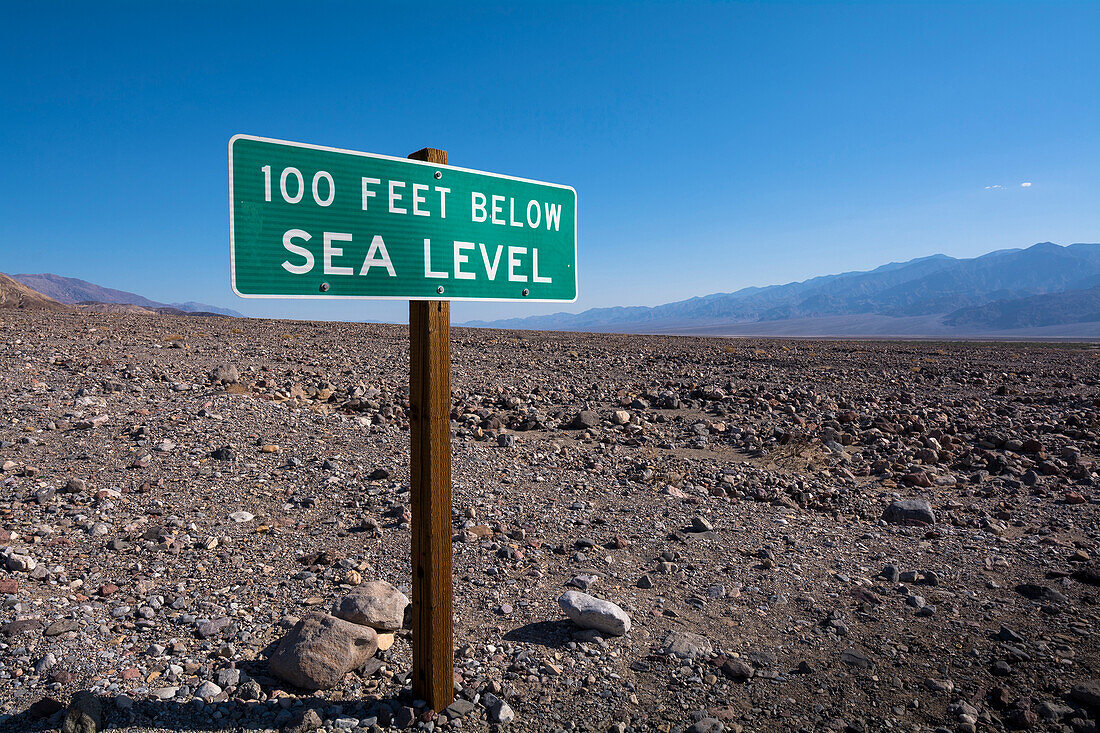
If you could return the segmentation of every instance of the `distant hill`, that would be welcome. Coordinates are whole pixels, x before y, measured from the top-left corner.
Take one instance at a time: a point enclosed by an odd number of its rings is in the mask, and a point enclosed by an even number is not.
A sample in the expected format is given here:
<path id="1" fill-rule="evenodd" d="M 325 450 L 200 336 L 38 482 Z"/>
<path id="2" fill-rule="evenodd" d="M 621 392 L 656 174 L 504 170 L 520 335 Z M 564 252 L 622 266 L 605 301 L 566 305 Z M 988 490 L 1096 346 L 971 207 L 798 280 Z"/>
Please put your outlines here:
<path id="1" fill-rule="evenodd" d="M 166 308 L 193 314 L 214 314 L 235 317 L 244 317 L 241 313 L 230 309 L 194 302 L 166 304 L 157 302 L 130 292 L 103 287 L 81 279 L 66 277 L 50 273 L 42 274 L 18 274 L 11 276 L 17 281 L 61 303 L 73 305 L 92 303 L 135 305 L 153 311 L 159 311 Z"/>
<path id="2" fill-rule="evenodd" d="M 67 310 L 65 305 L 28 287 L 7 275 L 0 273 L 0 309 L 43 310 Z"/>
<path id="3" fill-rule="evenodd" d="M 931 336 L 965 332 L 972 333 L 1010 328 L 994 324 L 1011 322 L 991 314 L 961 313 L 984 305 L 1091 288 L 1100 284 L 1100 244 L 1058 245 L 1046 242 L 1024 249 L 999 250 L 976 258 L 962 259 L 939 255 L 884 265 L 873 270 L 830 275 L 782 285 L 746 288 L 732 293 L 720 293 L 652 307 L 595 308 L 576 314 L 566 313 L 489 322 L 475 321 L 464 325 L 502 328 L 657 333 L 752 333 L 760 335 L 790 333 L 790 324 L 797 322 L 800 335 L 829 335 L 846 322 L 873 324 L 874 335 L 890 335 L 892 322 L 898 326 L 897 335 L 913 334 L 914 327 Z M 1053 320 L 1043 326 L 1066 324 L 1056 317 L 1057 309 L 1048 305 L 1045 310 Z"/>
<path id="4" fill-rule="evenodd" d="M 1032 328 L 1079 323 L 1100 322 L 1100 286 L 1089 289 L 995 301 L 984 305 L 961 309 L 945 316 L 943 321 L 946 325 L 957 328 L 998 330 Z"/>

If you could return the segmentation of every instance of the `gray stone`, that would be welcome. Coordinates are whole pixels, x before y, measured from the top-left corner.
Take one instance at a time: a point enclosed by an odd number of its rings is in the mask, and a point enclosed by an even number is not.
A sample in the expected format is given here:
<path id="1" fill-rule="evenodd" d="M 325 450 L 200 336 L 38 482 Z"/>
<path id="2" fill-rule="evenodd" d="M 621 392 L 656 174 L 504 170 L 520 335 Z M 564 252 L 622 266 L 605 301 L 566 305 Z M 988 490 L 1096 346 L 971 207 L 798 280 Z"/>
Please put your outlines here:
<path id="1" fill-rule="evenodd" d="M 575 429 L 585 429 L 600 426 L 600 419 L 598 415 L 595 411 L 587 410 L 581 410 L 568 427 Z"/>
<path id="2" fill-rule="evenodd" d="M 269 660 L 269 666 L 273 674 L 283 680 L 303 689 L 328 689 L 338 684 L 345 674 L 363 665 L 377 650 L 377 638 L 374 629 L 320 613 L 304 616 L 282 639 Z"/>
<path id="3" fill-rule="evenodd" d="M 231 620 L 226 617 L 221 617 L 216 619 L 200 621 L 196 625 L 196 629 L 199 636 L 204 639 L 213 637 L 218 635 L 227 628 L 231 624 Z"/>
<path id="4" fill-rule="evenodd" d="M 692 520 L 692 531 L 698 533 L 712 531 L 714 528 L 711 522 L 701 516 L 695 516 Z"/>
<path id="5" fill-rule="evenodd" d="M 79 630 L 80 626 L 79 622 L 75 619 L 61 619 L 49 625 L 43 632 L 44 636 L 49 637 L 53 637 Z"/>
<path id="6" fill-rule="evenodd" d="M 210 374 L 211 381 L 224 384 L 231 384 L 239 382 L 239 373 L 235 366 L 228 364 L 222 364 L 213 369 Z"/>
<path id="7" fill-rule="evenodd" d="M 910 525 L 921 525 L 934 524 L 936 520 L 935 515 L 928 501 L 920 499 L 911 499 L 894 501 L 887 507 L 882 516 L 884 520 L 891 524 Z"/>
<path id="8" fill-rule="evenodd" d="M 476 704 L 461 698 L 457 698 L 443 712 L 452 720 L 464 717 L 476 708 Z"/>
<path id="9" fill-rule="evenodd" d="M 726 729 L 725 725 L 720 721 L 712 717 L 703 717 L 687 728 L 686 733 L 723 733 Z"/>
<path id="10" fill-rule="evenodd" d="M 672 655 L 680 659 L 693 660 L 709 657 L 713 652 L 713 644 L 705 637 L 694 633 L 679 631 L 673 631 L 664 639 L 663 653 Z"/>
<path id="11" fill-rule="evenodd" d="M 195 691 L 194 696 L 206 700 L 210 700 L 216 697 L 222 693 L 222 688 L 213 682 L 209 681 L 204 681 Z"/>
<path id="12" fill-rule="evenodd" d="M 233 668 L 223 668 L 217 672 L 216 677 L 217 684 L 224 688 L 231 687 L 236 687 L 240 682 L 241 673 L 239 669 Z"/>
<path id="13" fill-rule="evenodd" d="M 236 696 L 243 700 L 259 700 L 263 697 L 262 689 L 257 681 L 249 679 L 241 683 L 236 690 Z"/>
<path id="14" fill-rule="evenodd" d="M 491 723 L 506 725 L 515 719 L 515 714 L 512 708 L 503 700 L 491 692 L 488 692 L 483 696 L 482 701 L 488 713 L 488 718 Z"/>
<path id="15" fill-rule="evenodd" d="M 402 628 L 405 610 L 409 603 L 409 599 L 389 582 L 379 580 L 363 583 L 335 603 L 333 613 L 338 618 L 357 624 L 368 626 L 379 631 L 392 632 Z"/>
<path id="16" fill-rule="evenodd" d="M 568 591 L 558 598 L 558 603 L 567 616 L 578 626 L 597 630 L 610 635 L 621 636 L 631 629 L 631 620 L 624 610 L 612 602 L 600 599 L 578 591 Z"/>

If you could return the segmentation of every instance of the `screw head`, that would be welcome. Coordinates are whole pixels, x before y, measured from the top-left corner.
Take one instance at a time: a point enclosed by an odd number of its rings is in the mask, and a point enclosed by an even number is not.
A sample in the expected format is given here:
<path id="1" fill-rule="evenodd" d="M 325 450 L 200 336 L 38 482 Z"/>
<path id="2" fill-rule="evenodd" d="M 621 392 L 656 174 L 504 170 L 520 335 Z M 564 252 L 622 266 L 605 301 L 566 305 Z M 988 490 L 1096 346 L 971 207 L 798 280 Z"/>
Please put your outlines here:
<path id="1" fill-rule="evenodd" d="M 320 292 L 326 292 L 328 291 L 330 287 L 328 283 L 324 282 L 320 284 L 319 288 Z"/>
<path id="2" fill-rule="evenodd" d="M 442 173 L 441 171 L 437 171 L 434 173 L 434 177 L 437 181 L 438 180 L 442 178 Z"/>
<path id="3" fill-rule="evenodd" d="M 438 286 L 437 289 L 437 293 L 440 294 L 444 293 L 444 287 L 442 286 Z"/>
<path id="4" fill-rule="evenodd" d="M 525 288 L 522 291 L 522 295 L 525 297 L 529 295 L 529 289 Z"/>

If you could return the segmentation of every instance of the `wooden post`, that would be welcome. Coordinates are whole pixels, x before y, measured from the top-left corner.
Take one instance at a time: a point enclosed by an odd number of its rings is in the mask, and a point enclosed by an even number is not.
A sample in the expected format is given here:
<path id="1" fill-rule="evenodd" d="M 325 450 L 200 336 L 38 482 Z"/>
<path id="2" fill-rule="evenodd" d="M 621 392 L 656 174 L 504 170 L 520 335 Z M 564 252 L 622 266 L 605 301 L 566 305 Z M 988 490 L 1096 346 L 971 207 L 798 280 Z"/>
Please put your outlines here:
<path id="1" fill-rule="evenodd" d="M 412 554 L 412 599 L 413 692 L 434 710 L 442 712 L 453 700 L 453 613 L 451 503 L 450 384 L 450 301 L 410 301 L 410 398 Z M 410 159 L 447 164 L 447 152 L 429 147 L 408 155 Z"/>

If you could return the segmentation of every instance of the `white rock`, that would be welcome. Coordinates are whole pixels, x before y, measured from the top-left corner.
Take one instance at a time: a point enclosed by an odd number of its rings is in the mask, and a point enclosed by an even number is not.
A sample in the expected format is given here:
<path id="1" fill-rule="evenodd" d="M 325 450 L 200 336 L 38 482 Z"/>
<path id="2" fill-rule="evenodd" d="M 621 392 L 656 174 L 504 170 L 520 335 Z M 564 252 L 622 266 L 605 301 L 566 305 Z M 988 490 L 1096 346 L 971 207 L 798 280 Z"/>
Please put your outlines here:
<path id="1" fill-rule="evenodd" d="M 254 519 L 254 515 L 246 511 L 240 510 L 230 513 L 229 517 L 233 522 L 240 523 L 250 522 Z"/>
<path id="2" fill-rule="evenodd" d="M 631 629 L 631 619 L 624 610 L 612 602 L 596 598 L 588 594 L 575 591 L 567 591 L 558 600 L 560 607 L 575 624 L 584 628 L 591 628 L 610 635 L 621 636 Z"/>
<path id="3" fill-rule="evenodd" d="M 367 626 L 383 632 L 392 632 L 402 628 L 405 610 L 410 600 L 394 586 L 386 581 L 379 580 L 364 583 L 336 601 L 332 615 L 350 622 Z"/>
<path id="4" fill-rule="evenodd" d="M 195 691 L 194 696 L 205 700 L 209 700 L 222 693 L 222 688 L 213 682 L 209 681 L 204 681 Z"/>

